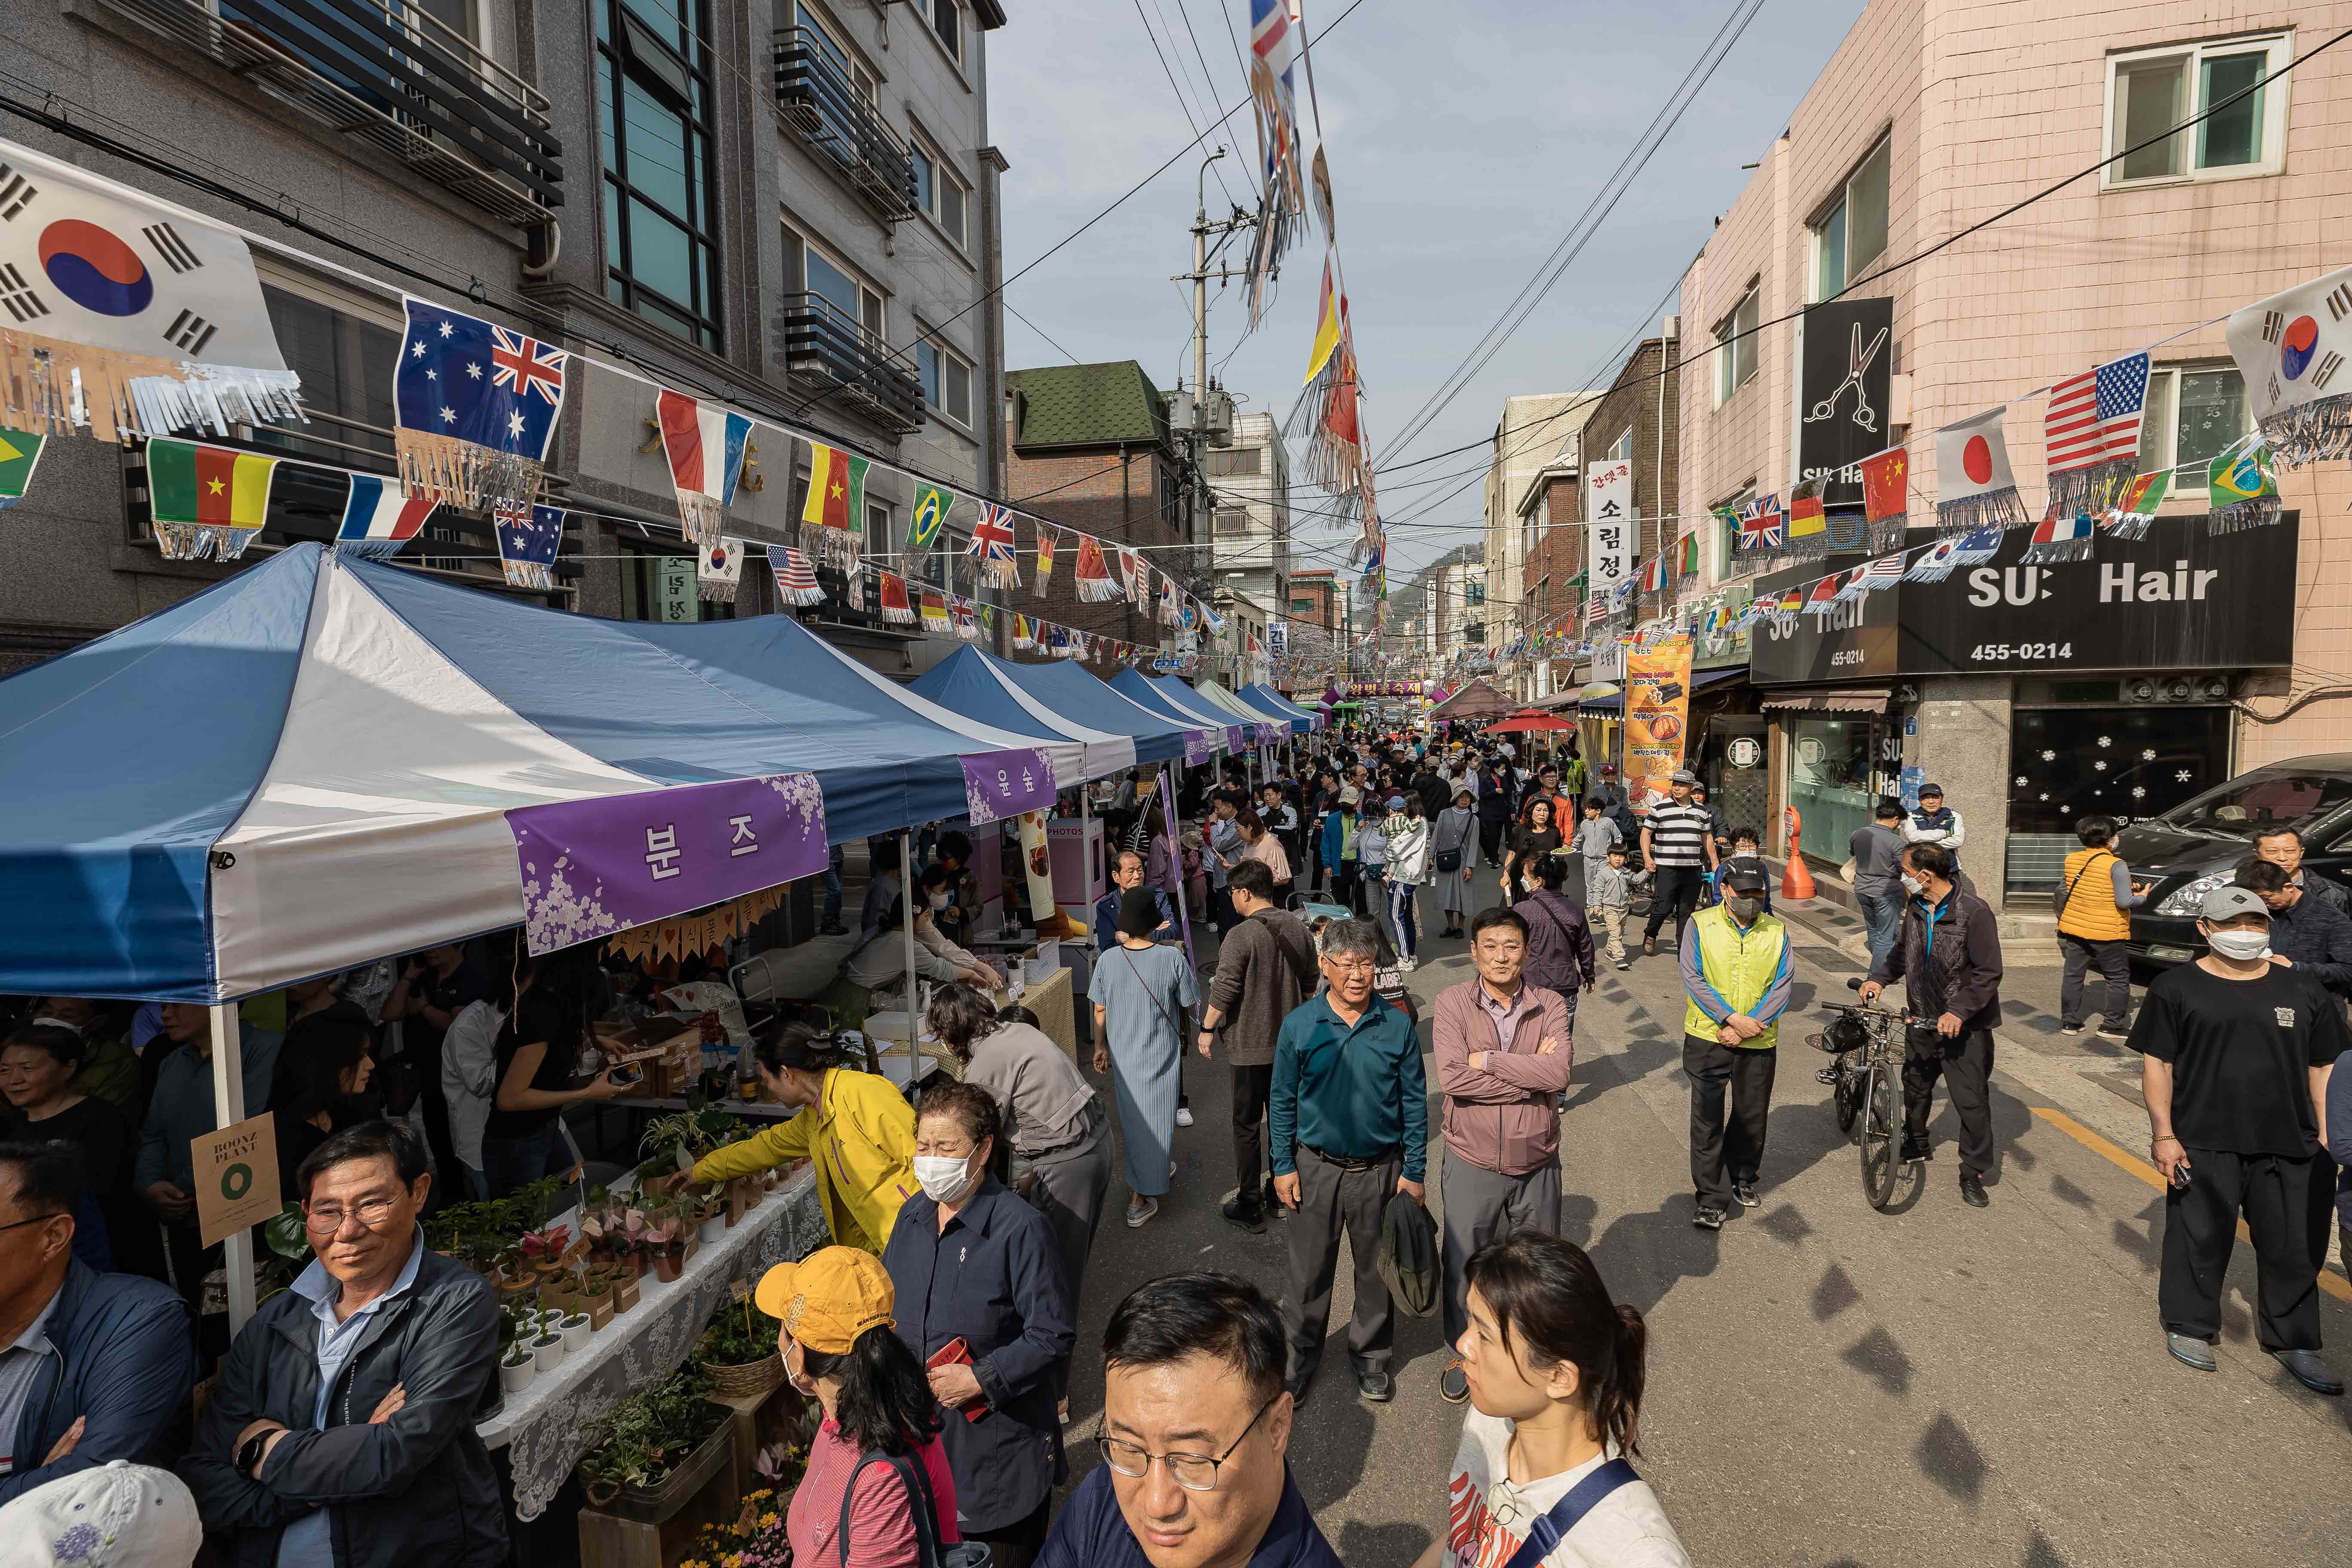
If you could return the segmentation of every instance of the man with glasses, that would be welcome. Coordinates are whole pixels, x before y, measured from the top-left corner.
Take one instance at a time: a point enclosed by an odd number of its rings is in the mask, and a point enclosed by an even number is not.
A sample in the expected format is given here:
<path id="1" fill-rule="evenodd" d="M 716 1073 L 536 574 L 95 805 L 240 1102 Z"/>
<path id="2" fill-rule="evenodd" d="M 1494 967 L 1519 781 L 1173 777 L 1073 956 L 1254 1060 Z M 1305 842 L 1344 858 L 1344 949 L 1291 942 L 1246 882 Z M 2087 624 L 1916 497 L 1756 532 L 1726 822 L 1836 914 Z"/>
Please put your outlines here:
<path id="1" fill-rule="evenodd" d="M 410 1568 L 425 1563 L 486 1568 L 507 1560 L 504 1510 L 491 1463 L 474 1426 L 496 1394 L 499 1312 L 483 1278 L 425 1247 L 417 1220 L 431 1183 L 425 1146 L 406 1124 L 375 1121 L 337 1133 L 303 1160 L 295 1175 L 314 1259 L 290 1288 L 263 1304 L 236 1340 L 183 1468 L 206 1527 L 236 1568 Z"/>
<path id="2" fill-rule="evenodd" d="M 1354 1266 L 1354 1303 L 1349 1349 L 1360 1394 L 1375 1404 L 1392 1399 L 1393 1303 L 1378 1265 L 1386 1204 L 1399 1190 L 1424 1201 L 1427 1126 L 1426 1091 L 1419 1037 L 1412 1016 L 1374 993 L 1380 934 L 1370 920 L 1335 921 L 1324 936 L 1320 965 L 1328 987 L 1288 1014 L 1277 1034 L 1269 1102 L 1270 1148 L 1276 1198 L 1296 1213 L 1288 1236 L 1294 1309 L 1288 1386 L 1294 1400 L 1303 1397 L 1315 1374 L 1324 1342 L 1341 1233 L 1349 1238 Z"/>
<path id="3" fill-rule="evenodd" d="M 1284 1384 L 1284 1327 L 1276 1308 L 1256 1286 L 1228 1273 L 1201 1272 L 1166 1277 L 1138 1288 L 1113 1310 L 1104 1334 L 1105 1399 L 1099 1444 L 1105 1462 L 1079 1484 L 1055 1521 L 1035 1568 L 1339 1568 L 1340 1563 L 1290 1478 L 1286 1459 L 1295 1405 Z"/>
<path id="4" fill-rule="evenodd" d="M 115 1461 L 162 1462 L 162 1449 L 195 1381 L 195 1357 L 188 1309 L 167 1287 L 132 1276 L 96 1272 L 72 1256 L 76 1217 L 85 1190 L 80 1158 L 68 1143 L 0 1142 L 0 1504 L 45 1483 Z"/>

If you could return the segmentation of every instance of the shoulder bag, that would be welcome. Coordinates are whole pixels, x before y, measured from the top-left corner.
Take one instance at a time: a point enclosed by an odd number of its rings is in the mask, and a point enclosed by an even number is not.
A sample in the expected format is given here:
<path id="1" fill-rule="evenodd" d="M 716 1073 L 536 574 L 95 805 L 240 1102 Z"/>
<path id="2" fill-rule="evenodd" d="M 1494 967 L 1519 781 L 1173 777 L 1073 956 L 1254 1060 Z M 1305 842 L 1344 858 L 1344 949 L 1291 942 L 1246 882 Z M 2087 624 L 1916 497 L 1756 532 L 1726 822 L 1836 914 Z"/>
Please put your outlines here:
<path id="1" fill-rule="evenodd" d="M 1621 1458 L 1607 1461 L 1585 1478 L 1547 1512 L 1532 1520 L 1528 1535 L 1504 1568 L 1537 1568 L 1591 1510 L 1621 1488 L 1641 1479 L 1629 1462 Z"/>
<path id="2" fill-rule="evenodd" d="M 2083 878 L 2099 861 L 2099 856 L 2095 855 L 2087 860 L 2069 883 L 2056 904 L 2053 914 L 2062 920 L 2070 903 L 2075 889 Z M 2109 860 L 2118 859 L 2111 851 L 2102 850 Z"/>
<path id="3" fill-rule="evenodd" d="M 918 1568 L 986 1568 L 992 1553 L 988 1545 L 978 1542 L 960 1542 L 951 1546 L 941 1545 L 934 1499 L 924 1465 L 918 1455 L 891 1456 L 869 1450 L 860 1457 L 843 1492 L 837 1542 L 838 1559 L 843 1568 L 847 1568 L 851 1508 L 858 1476 L 867 1465 L 881 1464 L 896 1472 L 907 1494 L 918 1538 Z"/>

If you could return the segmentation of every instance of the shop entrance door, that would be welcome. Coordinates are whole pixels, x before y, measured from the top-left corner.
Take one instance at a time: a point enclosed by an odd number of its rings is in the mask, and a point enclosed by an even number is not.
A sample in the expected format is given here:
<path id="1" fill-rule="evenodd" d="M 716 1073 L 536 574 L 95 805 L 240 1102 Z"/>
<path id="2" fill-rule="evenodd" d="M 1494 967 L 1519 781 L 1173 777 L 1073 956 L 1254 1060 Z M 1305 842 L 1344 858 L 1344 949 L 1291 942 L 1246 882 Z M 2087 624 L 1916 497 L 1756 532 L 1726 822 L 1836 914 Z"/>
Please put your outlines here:
<path id="1" fill-rule="evenodd" d="M 2013 713 L 2005 884 L 2006 893 L 2054 895 L 2065 856 L 2080 846 L 2075 826 L 2087 816 L 2107 816 L 2119 825 L 2167 811 L 2230 777 L 2230 711 L 2225 706 L 2152 705 L 2017 710 Z"/>

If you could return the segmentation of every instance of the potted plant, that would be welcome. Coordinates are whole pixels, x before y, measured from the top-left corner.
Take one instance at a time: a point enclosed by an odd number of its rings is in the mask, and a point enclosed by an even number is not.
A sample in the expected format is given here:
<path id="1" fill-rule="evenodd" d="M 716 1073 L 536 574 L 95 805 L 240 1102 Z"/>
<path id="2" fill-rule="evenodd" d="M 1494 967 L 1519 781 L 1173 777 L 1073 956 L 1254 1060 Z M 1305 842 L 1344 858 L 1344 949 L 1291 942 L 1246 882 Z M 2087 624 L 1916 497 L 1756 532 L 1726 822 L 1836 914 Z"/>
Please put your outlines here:
<path id="1" fill-rule="evenodd" d="M 558 1319 L 552 1326 L 562 1338 L 567 1354 L 578 1354 L 587 1348 L 593 1323 L 589 1314 L 583 1311 L 573 1311 Z"/>
<path id="2" fill-rule="evenodd" d="M 536 1373 L 536 1359 L 530 1346 L 520 1342 L 516 1342 L 509 1345 L 501 1355 L 499 1363 L 499 1379 L 502 1392 L 507 1394 L 518 1394 L 529 1388 Z"/>
<path id="3" fill-rule="evenodd" d="M 530 1342 L 538 1373 L 551 1373 L 562 1362 L 565 1347 L 564 1340 L 551 1321 L 542 1319 L 539 1324 L 537 1336 Z"/>
<path id="4" fill-rule="evenodd" d="M 647 1247 L 656 1279 L 663 1283 L 675 1283 L 679 1277 L 685 1261 L 685 1234 L 688 1220 L 677 1210 L 665 1208 L 648 1220 Z"/>
<path id="5" fill-rule="evenodd" d="M 661 1383 L 625 1400 L 599 1424 L 596 1446 L 581 1460 L 579 1470 L 590 1506 L 623 1518 L 657 1525 L 672 1516 L 732 1458 L 732 1432 L 726 1409 L 707 1401 L 708 1379 L 692 1368 L 683 1368 Z"/>
<path id="6" fill-rule="evenodd" d="M 724 1184 L 715 1184 L 698 1192 L 693 1198 L 693 1215 L 698 1229 L 698 1240 L 704 1243 L 714 1244 L 722 1239 L 730 1223 L 726 1211 Z"/>
<path id="7" fill-rule="evenodd" d="M 616 1309 L 611 1276 L 605 1271 L 593 1270 L 584 1278 L 579 1298 L 580 1310 L 589 1317 L 591 1331 L 600 1331 L 608 1324 Z"/>
<path id="8" fill-rule="evenodd" d="M 725 1302 L 716 1310 L 697 1344 L 693 1359 L 710 1378 L 714 1392 L 727 1398 L 756 1398 L 772 1391 L 785 1376 L 780 1349 L 781 1323 L 758 1310 L 747 1295 L 742 1300 Z"/>
<path id="9" fill-rule="evenodd" d="M 520 1237 L 520 1248 L 525 1267 L 534 1271 L 542 1285 L 554 1282 L 563 1269 L 563 1257 L 570 1240 L 569 1226 L 556 1226 L 547 1229 L 527 1231 Z"/>

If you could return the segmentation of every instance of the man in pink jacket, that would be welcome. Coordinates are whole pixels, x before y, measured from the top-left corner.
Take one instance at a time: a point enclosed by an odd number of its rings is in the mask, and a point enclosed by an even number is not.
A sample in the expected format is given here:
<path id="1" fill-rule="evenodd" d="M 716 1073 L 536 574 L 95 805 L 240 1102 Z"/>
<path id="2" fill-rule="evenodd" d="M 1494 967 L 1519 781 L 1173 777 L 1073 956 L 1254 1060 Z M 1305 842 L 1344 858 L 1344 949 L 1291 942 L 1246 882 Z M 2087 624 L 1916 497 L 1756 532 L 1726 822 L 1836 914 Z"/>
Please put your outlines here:
<path id="1" fill-rule="evenodd" d="M 1557 1099 L 1570 1082 L 1572 1060 L 1569 1006 L 1559 994 L 1524 982 L 1529 927 L 1515 910 L 1493 906 L 1473 917 L 1470 934 L 1478 978 L 1441 991 L 1434 1003 L 1434 1061 L 1443 1095 L 1444 1322 L 1449 1343 L 1457 1345 L 1467 1331 L 1465 1267 L 1469 1257 L 1487 1242 L 1526 1226 L 1558 1236 L 1561 1197 Z M 1451 1403 L 1464 1403 L 1469 1394 L 1458 1352 L 1442 1373 L 1441 1393 Z"/>

